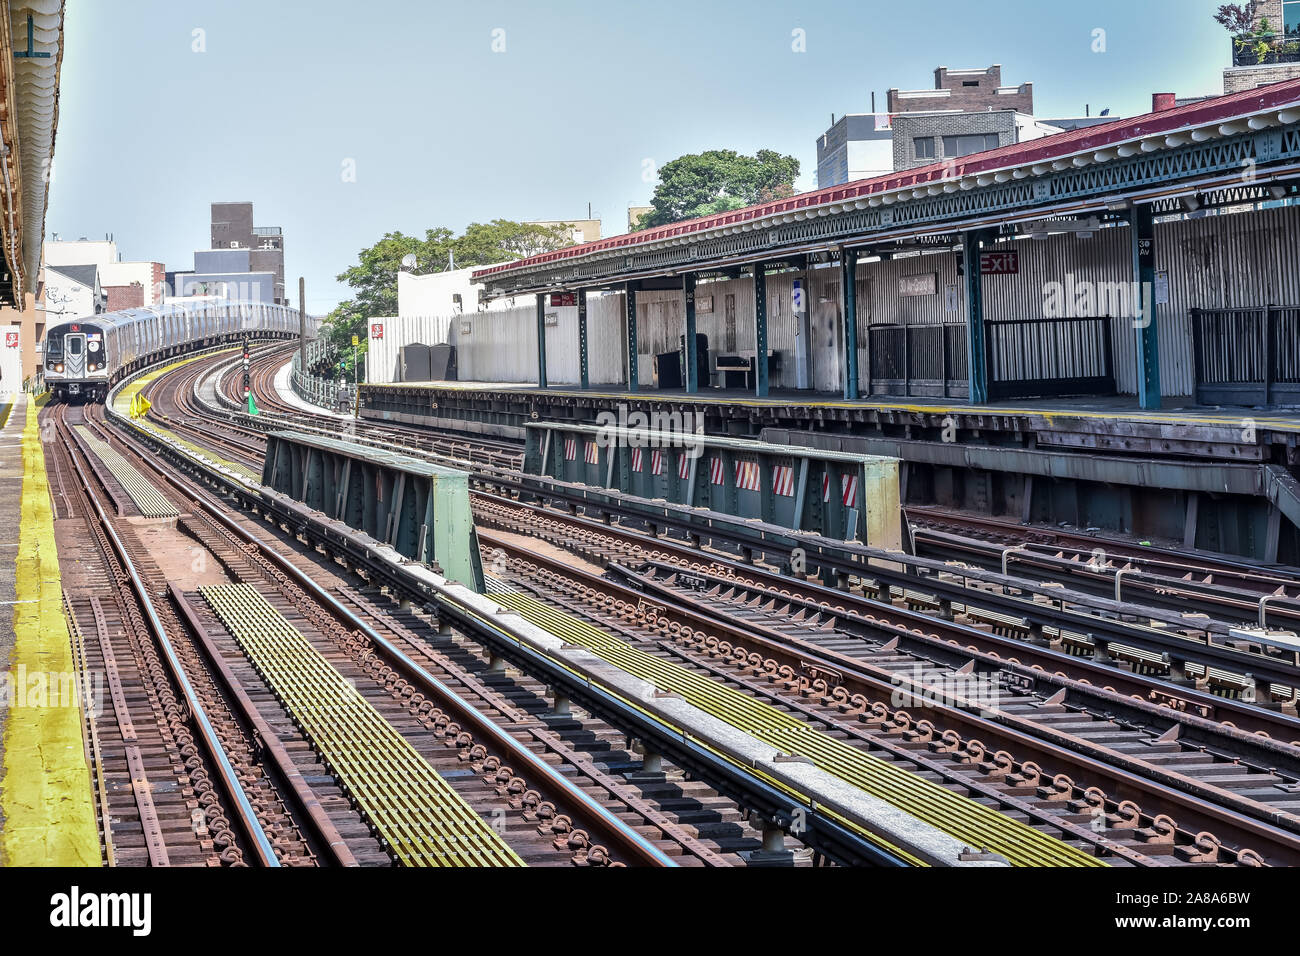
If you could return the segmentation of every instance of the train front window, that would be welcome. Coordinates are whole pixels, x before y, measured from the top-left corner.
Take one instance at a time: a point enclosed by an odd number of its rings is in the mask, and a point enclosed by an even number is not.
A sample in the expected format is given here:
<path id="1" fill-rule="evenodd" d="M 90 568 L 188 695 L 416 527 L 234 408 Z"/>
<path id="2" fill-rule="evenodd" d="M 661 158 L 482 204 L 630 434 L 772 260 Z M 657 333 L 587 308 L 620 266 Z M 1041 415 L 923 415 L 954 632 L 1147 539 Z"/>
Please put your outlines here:
<path id="1" fill-rule="evenodd" d="M 81 354 L 82 346 L 82 339 L 79 337 L 73 337 L 68 340 L 67 346 L 69 355 L 76 356 Z"/>

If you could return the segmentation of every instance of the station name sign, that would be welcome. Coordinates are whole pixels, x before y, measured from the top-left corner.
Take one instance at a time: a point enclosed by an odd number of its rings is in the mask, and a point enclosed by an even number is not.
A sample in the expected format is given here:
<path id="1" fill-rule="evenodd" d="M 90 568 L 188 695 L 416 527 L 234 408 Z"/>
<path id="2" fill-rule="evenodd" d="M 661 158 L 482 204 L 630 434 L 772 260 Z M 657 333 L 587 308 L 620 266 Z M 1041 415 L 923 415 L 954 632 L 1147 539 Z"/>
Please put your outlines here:
<path id="1" fill-rule="evenodd" d="M 1005 251 L 989 251 L 980 253 L 980 271 L 982 275 L 1011 275 L 1019 273 L 1019 258 L 1017 250 L 1007 250 Z"/>

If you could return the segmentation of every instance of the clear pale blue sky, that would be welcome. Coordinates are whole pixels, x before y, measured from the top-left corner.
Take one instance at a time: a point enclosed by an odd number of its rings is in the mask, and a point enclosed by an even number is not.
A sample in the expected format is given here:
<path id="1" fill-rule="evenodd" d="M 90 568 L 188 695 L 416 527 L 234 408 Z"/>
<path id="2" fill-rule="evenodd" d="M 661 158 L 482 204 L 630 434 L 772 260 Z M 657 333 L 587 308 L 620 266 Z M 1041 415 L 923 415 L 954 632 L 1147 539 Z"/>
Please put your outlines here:
<path id="1" fill-rule="evenodd" d="M 1002 65 L 1005 84 L 1033 81 L 1039 115 L 1079 115 L 1086 105 L 1124 115 L 1147 111 L 1153 90 L 1188 95 L 1218 93 L 1229 44 L 1211 17 L 1218 0 L 897 0 L 574 2 L 430 2 L 422 0 L 68 0 L 58 137 L 47 230 L 66 238 L 115 236 L 124 258 L 162 260 L 171 269 L 192 267 L 192 251 L 208 245 L 208 203 L 251 199 L 258 224 L 284 227 L 288 286 L 306 276 L 309 311 L 324 313 L 349 292 L 333 278 L 387 230 L 416 233 L 441 224 L 459 230 L 471 221 L 585 218 L 588 201 L 609 234 L 624 231 L 627 205 L 648 201 L 654 185 L 642 181 L 643 165 L 710 148 L 775 148 L 802 160 L 801 189 L 815 184 L 815 143 L 833 113 L 866 112 L 874 89 L 883 110 L 885 89 L 931 87 L 934 68 Z M 806 53 L 792 52 L 793 30 L 805 30 Z M 194 29 L 205 30 L 206 53 L 192 52 Z M 1106 53 L 1092 52 L 1096 28 L 1106 30 Z M 493 53 L 493 30 L 505 30 L 505 52 Z M 341 181 L 346 159 L 355 160 L 356 182 Z"/>

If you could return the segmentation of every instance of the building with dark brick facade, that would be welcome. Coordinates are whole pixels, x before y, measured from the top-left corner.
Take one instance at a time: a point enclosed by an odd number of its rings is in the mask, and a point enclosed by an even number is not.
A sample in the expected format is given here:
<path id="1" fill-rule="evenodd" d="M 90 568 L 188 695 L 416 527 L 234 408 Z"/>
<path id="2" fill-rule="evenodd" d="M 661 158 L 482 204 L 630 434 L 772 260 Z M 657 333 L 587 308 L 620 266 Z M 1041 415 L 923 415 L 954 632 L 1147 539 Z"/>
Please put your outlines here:
<path id="1" fill-rule="evenodd" d="M 211 250 L 244 249 L 249 251 L 248 273 L 272 273 L 274 277 L 274 304 L 289 305 L 285 292 L 284 265 L 284 238 L 280 226 L 254 226 L 252 202 L 219 202 L 211 204 Z"/>
<path id="2" fill-rule="evenodd" d="M 892 114 L 916 112 L 974 112 L 1010 110 L 1033 115 L 1033 83 L 1025 83 L 1012 87 L 1002 86 L 1001 64 L 996 64 L 984 69 L 950 70 L 947 66 L 935 69 L 935 87 L 930 90 L 900 90 L 892 87 L 887 93 L 887 109 Z"/>
<path id="3" fill-rule="evenodd" d="M 900 171 L 1060 132 L 1062 128 L 1036 120 L 1033 114 L 1033 83 L 1003 86 L 1001 64 L 979 69 L 936 68 L 934 89 L 912 90 L 888 89 L 886 114 L 850 114 L 835 122 L 818 141 L 818 184 L 820 188 L 891 171 Z M 1091 122 L 1090 118 L 1080 118 L 1079 123 Z"/>

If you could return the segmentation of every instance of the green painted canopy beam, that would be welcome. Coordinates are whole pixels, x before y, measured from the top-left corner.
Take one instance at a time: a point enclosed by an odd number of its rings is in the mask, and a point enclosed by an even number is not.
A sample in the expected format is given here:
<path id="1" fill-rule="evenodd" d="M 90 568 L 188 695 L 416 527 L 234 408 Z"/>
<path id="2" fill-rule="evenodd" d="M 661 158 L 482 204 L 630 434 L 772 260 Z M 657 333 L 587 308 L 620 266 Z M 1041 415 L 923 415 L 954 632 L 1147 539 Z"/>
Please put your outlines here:
<path id="1" fill-rule="evenodd" d="M 991 239 L 992 232 L 982 230 L 974 230 L 963 234 L 963 255 L 961 263 L 965 281 L 968 342 L 969 398 L 970 404 L 988 404 L 988 352 L 983 303 L 982 278 L 980 256 L 983 245 Z"/>
<path id="2" fill-rule="evenodd" d="M 638 390 L 639 384 L 636 294 L 640 283 L 633 281 L 628 281 L 625 285 L 627 368 L 628 377 L 627 384 L 628 390 L 634 392 Z"/>
<path id="3" fill-rule="evenodd" d="M 584 390 L 590 386 L 589 375 L 588 340 L 587 307 L 587 294 L 585 289 L 579 289 L 576 294 L 578 313 L 579 347 L 580 377 L 580 385 Z"/>
<path id="4" fill-rule="evenodd" d="M 1159 342 L 1157 312 L 1155 301 L 1155 241 L 1153 207 L 1149 204 L 1135 206 L 1130 215 L 1130 225 L 1134 278 L 1134 305 L 1138 396 L 1140 407 L 1145 410 L 1160 410 L 1162 402 L 1159 363 Z"/>
<path id="5" fill-rule="evenodd" d="M 844 311 L 845 359 L 844 389 L 843 393 L 844 399 L 855 400 L 859 397 L 859 375 L 857 349 L 856 279 L 859 252 L 855 249 L 843 249 L 840 255 L 841 286 L 843 290 Z"/>
<path id="6" fill-rule="evenodd" d="M 768 341 L 767 290 L 766 265 L 761 262 L 754 265 L 754 287 L 756 338 L 756 352 L 754 360 L 755 373 L 754 377 L 756 397 L 765 397 L 769 394 Z"/>
<path id="7" fill-rule="evenodd" d="M 538 388 L 546 389 L 547 385 L 546 339 L 545 330 L 545 303 L 546 297 L 544 293 L 538 293 L 536 298 L 537 341 L 538 355 Z"/>
<path id="8" fill-rule="evenodd" d="M 693 394 L 698 392 L 698 356 L 696 346 L 696 306 L 695 297 L 696 277 L 694 273 L 686 273 L 683 277 L 685 320 L 684 343 L 686 371 L 686 392 Z"/>

